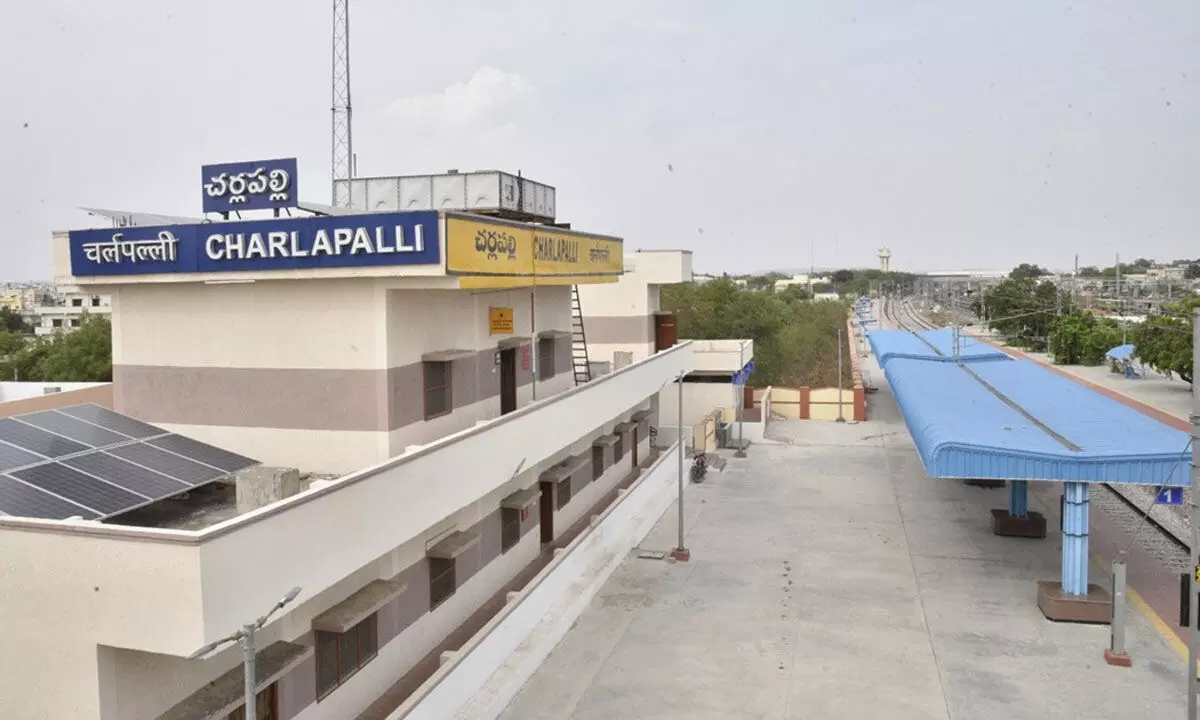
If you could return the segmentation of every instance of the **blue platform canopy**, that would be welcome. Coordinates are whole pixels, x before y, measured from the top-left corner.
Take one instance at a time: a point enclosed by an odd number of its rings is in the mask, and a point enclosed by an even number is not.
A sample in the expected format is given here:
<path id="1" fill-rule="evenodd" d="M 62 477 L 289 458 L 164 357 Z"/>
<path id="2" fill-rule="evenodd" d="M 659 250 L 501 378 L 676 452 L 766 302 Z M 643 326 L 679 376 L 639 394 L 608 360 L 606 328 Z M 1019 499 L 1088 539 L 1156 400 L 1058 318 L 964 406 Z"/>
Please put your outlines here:
<path id="1" fill-rule="evenodd" d="M 867 335 L 872 351 L 881 366 L 886 370 L 888 363 L 895 358 L 902 358 L 941 362 L 953 362 L 953 329 L 937 329 L 915 333 L 898 330 L 873 330 Z M 1011 360 L 1007 354 L 974 338 L 959 334 L 959 361 L 964 362 Z"/>
<path id="2" fill-rule="evenodd" d="M 1190 484 L 1190 436 L 1031 361 L 989 356 L 999 352 L 981 343 L 960 341 L 960 362 L 947 358 L 946 346 L 953 343 L 953 331 L 944 329 L 920 334 L 874 331 L 868 336 L 894 394 L 928 477 L 1006 480 L 1009 487 L 1008 517 L 1028 517 L 1028 481 L 1063 481 L 1061 590 L 1068 595 L 1083 596 L 1089 592 L 1088 512 L 1090 483 L 1119 483 L 1182 488 Z"/>
<path id="3" fill-rule="evenodd" d="M 1157 486 L 1188 486 L 1189 436 L 1027 360 L 960 364 L 895 357 L 886 364 L 885 373 L 926 470 L 930 477 L 951 478 L 1123 483 Z"/>

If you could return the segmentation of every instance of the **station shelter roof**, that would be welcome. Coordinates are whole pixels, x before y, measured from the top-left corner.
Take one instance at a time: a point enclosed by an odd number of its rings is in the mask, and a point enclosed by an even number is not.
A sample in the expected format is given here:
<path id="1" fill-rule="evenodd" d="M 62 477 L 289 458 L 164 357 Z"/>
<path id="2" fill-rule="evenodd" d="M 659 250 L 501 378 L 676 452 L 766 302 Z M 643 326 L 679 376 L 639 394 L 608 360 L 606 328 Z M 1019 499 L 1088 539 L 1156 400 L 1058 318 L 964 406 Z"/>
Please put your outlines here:
<path id="1" fill-rule="evenodd" d="M 1185 486 L 1189 484 L 1190 436 L 1026 359 L 959 363 L 902 356 L 894 352 L 883 368 L 929 477 L 1122 483 L 1156 486 Z M 880 342 L 878 330 L 870 334 L 873 347 L 900 347 L 898 339 Z"/>
<path id="2" fill-rule="evenodd" d="M 868 340 L 880 366 L 886 370 L 888 362 L 895 358 L 917 359 L 938 362 L 953 362 L 953 330 L 948 328 L 917 332 L 879 329 L 868 332 Z M 960 333 L 959 344 L 959 358 L 964 363 L 1011 359 L 1007 354 L 972 337 Z"/>

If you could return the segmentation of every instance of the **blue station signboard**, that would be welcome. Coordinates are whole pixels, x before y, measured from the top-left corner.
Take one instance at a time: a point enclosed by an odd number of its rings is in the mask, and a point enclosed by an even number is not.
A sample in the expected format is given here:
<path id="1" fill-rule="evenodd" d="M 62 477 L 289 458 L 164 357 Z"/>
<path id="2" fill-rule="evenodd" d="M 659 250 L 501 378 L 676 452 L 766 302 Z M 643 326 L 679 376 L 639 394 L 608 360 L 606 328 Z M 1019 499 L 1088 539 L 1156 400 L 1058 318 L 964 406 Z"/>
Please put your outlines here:
<path id="1" fill-rule="evenodd" d="M 297 162 L 295 158 L 207 165 L 202 167 L 202 189 L 203 211 L 207 213 L 224 213 L 247 210 L 293 208 L 298 206 Z"/>
<path id="2" fill-rule="evenodd" d="M 96 276 L 263 271 L 294 269 L 431 265 L 440 263 L 438 214 L 431 211 L 295 218 L 73 231 L 69 235 L 72 274 L 79 277 Z"/>

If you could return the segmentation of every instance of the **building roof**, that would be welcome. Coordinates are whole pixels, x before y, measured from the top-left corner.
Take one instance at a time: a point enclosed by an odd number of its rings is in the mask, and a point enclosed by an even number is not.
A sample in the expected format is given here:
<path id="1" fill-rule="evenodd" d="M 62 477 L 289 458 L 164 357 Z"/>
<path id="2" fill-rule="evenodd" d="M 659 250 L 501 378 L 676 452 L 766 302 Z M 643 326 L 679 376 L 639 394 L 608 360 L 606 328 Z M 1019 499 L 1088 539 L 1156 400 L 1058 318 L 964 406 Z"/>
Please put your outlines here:
<path id="1" fill-rule="evenodd" d="M 881 366 L 886 369 L 888 362 L 895 358 L 904 358 L 943 362 L 953 362 L 953 329 L 943 328 L 915 333 L 907 331 L 878 329 L 868 332 L 868 341 Z M 974 338 L 960 334 L 959 343 L 959 358 L 964 362 L 1010 360 L 1009 355 Z"/>
<path id="2" fill-rule="evenodd" d="M 1052 480 L 1182 486 L 1188 485 L 1189 436 L 1025 359 L 1005 362 L 950 363 L 893 356 L 884 369 L 928 475 L 941 478 Z"/>

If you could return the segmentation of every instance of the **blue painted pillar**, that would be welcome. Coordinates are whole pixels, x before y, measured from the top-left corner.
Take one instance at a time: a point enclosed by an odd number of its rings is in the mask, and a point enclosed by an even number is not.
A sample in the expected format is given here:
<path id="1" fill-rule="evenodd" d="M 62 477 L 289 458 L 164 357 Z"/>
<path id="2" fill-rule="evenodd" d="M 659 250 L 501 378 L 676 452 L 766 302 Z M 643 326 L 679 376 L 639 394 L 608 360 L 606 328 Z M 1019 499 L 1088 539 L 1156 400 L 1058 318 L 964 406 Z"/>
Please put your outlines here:
<path id="1" fill-rule="evenodd" d="M 1088 586 L 1088 487 L 1087 483 L 1067 482 L 1064 486 L 1062 556 L 1061 584 L 1063 593 L 1077 595 L 1086 595 Z"/>
<path id="2" fill-rule="evenodd" d="M 1010 492 L 1009 497 L 1009 515 L 1013 517 L 1026 518 L 1028 513 L 1028 498 L 1027 481 L 1019 480 L 1009 480 L 1008 483 Z"/>

